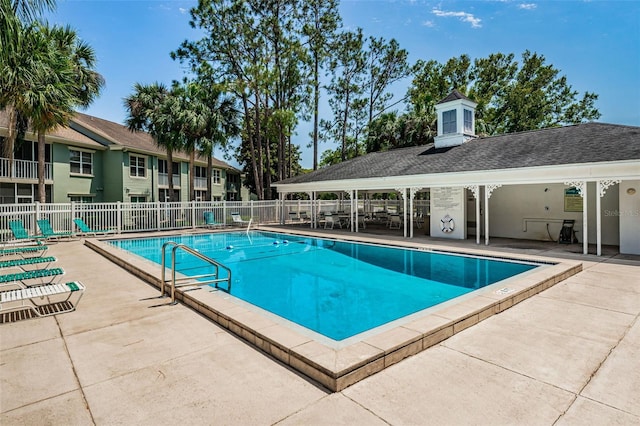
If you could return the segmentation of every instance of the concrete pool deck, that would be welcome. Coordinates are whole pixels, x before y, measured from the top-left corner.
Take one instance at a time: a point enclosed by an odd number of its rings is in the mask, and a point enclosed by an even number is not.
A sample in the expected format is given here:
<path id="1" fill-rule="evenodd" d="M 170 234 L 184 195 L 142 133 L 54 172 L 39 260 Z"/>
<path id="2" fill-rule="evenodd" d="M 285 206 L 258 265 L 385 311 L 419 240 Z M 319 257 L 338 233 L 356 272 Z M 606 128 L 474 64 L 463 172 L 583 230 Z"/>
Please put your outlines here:
<path id="1" fill-rule="evenodd" d="M 431 240 L 420 242 L 447 249 L 453 246 L 482 251 L 540 256 L 548 260 L 568 259 L 581 262 L 584 270 L 512 307 L 334 394 L 184 305 L 158 306 L 158 290 L 115 265 L 79 241 L 59 243 L 50 248 L 69 278 L 86 283 L 87 292 L 75 313 L 0 325 L 0 422 L 4 424 L 370 424 L 637 424 L 640 420 L 640 320 L 640 258 L 616 255 L 585 256 L 560 250 L 557 245 L 528 244 L 525 248 L 513 248 L 519 242 L 499 242 L 485 249 L 467 241 L 455 243 Z"/>

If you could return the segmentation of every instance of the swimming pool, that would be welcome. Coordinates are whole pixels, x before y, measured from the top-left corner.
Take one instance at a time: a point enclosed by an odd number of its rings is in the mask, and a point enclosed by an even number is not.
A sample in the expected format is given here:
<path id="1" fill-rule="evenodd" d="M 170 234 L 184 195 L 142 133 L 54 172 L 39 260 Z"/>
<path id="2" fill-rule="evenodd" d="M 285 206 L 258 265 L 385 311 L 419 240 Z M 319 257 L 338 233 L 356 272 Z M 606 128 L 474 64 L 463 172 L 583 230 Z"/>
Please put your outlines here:
<path id="1" fill-rule="evenodd" d="M 161 263 L 161 246 L 168 241 L 185 244 L 231 268 L 233 277 L 231 295 L 336 341 L 342 340 L 497 282 L 536 268 L 537 264 L 367 244 L 257 231 L 247 233 L 219 233 L 108 241 L 110 244 L 157 263 Z M 176 271 L 186 275 L 197 275 L 205 265 L 201 260 L 182 252 L 177 252 Z"/>

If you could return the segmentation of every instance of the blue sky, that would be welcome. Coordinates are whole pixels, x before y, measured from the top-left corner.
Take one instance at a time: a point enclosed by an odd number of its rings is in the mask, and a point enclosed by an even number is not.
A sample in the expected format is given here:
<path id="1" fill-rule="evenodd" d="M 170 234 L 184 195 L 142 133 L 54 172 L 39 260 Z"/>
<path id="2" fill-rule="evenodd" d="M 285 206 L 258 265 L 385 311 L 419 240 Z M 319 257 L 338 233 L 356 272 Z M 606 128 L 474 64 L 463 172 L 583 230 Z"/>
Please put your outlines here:
<path id="1" fill-rule="evenodd" d="M 485 1 L 430 1 L 342 0 L 340 10 L 345 28 L 363 27 L 365 35 L 398 40 L 400 46 L 408 51 L 411 63 L 419 59 L 444 61 L 467 53 L 472 59 L 499 52 L 515 54 L 517 59 L 526 49 L 545 56 L 547 63 L 560 70 L 575 90 L 595 92 L 600 96 L 596 104 L 602 114 L 601 122 L 640 126 L 640 1 L 515 1 L 507 0 Z M 182 66 L 169 58 L 169 53 L 177 48 L 184 39 L 197 39 L 199 34 L 188 26 L 189 10 L 197 1 L 163 0 L 58 0 L 57 10 L 46 17 L 50 23 L 71 25 L 95 50 L 98 58 L 98 71 L 106 78 L 106 86 L 100 97 L 85 113 L 121 123 L 126 118 L 122 100 L 130 94 L 136 82 L 147 84 L 156 81 L 167 83 L 184 76 Z M 303 123 L 293 141 L 302 146 L 303 153 L 302 166 L 309 168 L 312 164 L 312 152 L 306 148 L 310 126 Z M 397 96 L 403 97 L 409 80 L 394 88 Z M 322 144 L 319 151 L 335 147 L 329 144 Z"/>

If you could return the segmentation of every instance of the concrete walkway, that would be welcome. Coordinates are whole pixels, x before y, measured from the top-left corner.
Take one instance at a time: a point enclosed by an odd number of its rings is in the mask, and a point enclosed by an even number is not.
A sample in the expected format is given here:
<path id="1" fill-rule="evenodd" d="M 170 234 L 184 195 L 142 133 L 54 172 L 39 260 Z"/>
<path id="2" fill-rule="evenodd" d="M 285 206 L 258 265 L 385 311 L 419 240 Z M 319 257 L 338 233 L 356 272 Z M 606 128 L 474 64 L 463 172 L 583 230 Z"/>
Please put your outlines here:
<path id="1" fill-rule="evenodd" d="M 88 288 L 76 312 L 45 318 L 0 325 L 0 423 L 4 425 L 171 425 L 175 424 L 256 425 L 330 424 L 335 425 L 509 424 L 528 425 L 640 424 L 640 260 L 636 257 L 606 257 L 584 256 L 584 271 L 527 300 L 338 393 L 330 393 L 182 305 L 159 307 L 158 291 L 76 241 L 54 244 L 49 251 L 66 271 L 66 280 L 81 280 Z"/>

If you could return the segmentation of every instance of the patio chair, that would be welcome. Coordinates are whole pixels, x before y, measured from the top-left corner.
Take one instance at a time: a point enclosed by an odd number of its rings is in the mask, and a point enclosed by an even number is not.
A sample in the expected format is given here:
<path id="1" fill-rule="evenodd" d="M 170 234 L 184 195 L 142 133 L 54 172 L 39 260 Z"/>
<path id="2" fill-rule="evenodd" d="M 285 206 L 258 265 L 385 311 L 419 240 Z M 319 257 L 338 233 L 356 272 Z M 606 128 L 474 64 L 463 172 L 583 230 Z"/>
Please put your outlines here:
<path id="1" fill-rule="evenodd" d="M 50 256 L 46 257 L 41 257 L 23 258 L 7 260 L 0 260 L 0 269 L 7 268 L 12 268 L 16 267 L 20 269 L 25 272 L 38 268 L 47 268 L 49 265 L 57 260 L 55 257 Z M 35 268 L 31 268 L 30 266 L 35 266 Z M 44 266 L 41 264 L 46 264 Z"/>
<path id="2" fill-rule="evenodd" d="M 55 232 L 52 227 L 48 219 L 37 219 L 37 224 L 41 232 L 43 237 L 48 240 L 59 240 L 62 238 L 67 238 L 69 239 L 76 236 L 76 234 L 72 232 Z"/>
<path id="3" fill-rule="evenodd" d="M 389 229 L 400 229 L 401 227 L 401 219 L 399 215 L 397 214 L 393 214 L 389 216 L 389 226 L 388 224 Z"/>
<path id="4" fill-rule="evenodd" d="M 13 246 L 4 246 L 0 251 L 0 257 L 7 256 L 19 256 L 24 259 L 43 256 L 48 248 L 48 246 L 41 244 L 35 245 Z"/>
<path id="5" fill-rule="evenodd" d="M 57 314 L 70 312 L 75 310 L 83 294 L 85 287 L 82 283 L 78 281 L 61 284 L 56 284 L 9 290 L 0 292 L 0 314 L 4 314 L 17 311 L 29 311 L 37 317 L 43 317 Z M 24 318 L 22 315 L 17 318 Z"/>
<path id="6" fill-rule="evenodd" d="M 107 235 L 115 232 L 115 230 L 111 229 L 95 230 L 91 228 L 86 224 L 82 218 L 75 218 L 73 221 L 76 226 L 81 232 L 77 235 L 90 236 Z"/>
<path id="7" fill-rule="evenodd" d="M 300 222 L 301 220 L 296 211 L 290 211 L 289 214 L 289 218 L 292 223 Z"/>
<path id="8" fill-rule="evenodd" d="M 9 220 L 9 226 L 15 240 L 27 242 L 35 242 L 39 244 L 44 237 L 39 235 L 30 235 L 24 226 L 21 220 Z"/>
<path id="9" fill-rule="evenodd" d="M 76 217 L 73 221 L 80 231 L 77 235 L 81 235 L 87 237 L 96 237 L 99 235 L 105 235 L 112 234 L 117 231 L 114 229 L 91 229 L 82 218 Z"/>
<path id="10" fill-rule="evenodd" d="M 0 276 L 0 284 L 9 285 L 13 284 L 22 287 L 27 287 L 37 285 L 46 285 L 53 284 L 60 276 L 64 275 L 64 270 L 61 268 L 49 268 L 47 269 L 37 269 L 30 271 L 1 275 Z"/>
<path id="11" fill-rule="evenodd" d="M 211 228 L 223 227 L 224 225 L 225 224 L 216 221 L 215 218 L 214 213 L 210 211 L 205 211 L 203 214 L 205 226 Z"/>
<path id="12" fill-rule="evenodd" d="M 310 222 L 311 218 L 310 217 L 307 213 L 306 211 L 301 211 L 299 214 L 299 215 L 301 222 L 306 223 Z"/>
<path id="13" fill-rule="evenodd" d="M 247 225 L 251 222 L 242 219 L 242 218 L 239 213 L 235 212 L 230 214 L 234 225 L 243 226 Z"/>
<path id="14" fill-rule="evenodd" d="M 342 225 L 338 217 L 330 213 L 326 213 L 324 217 L 324 229 L 333 229 L 336 224 L 341 229 L 342 229 Z"/>
<path id="15" fill-rule="evenodd" d="M 576 235 L 576 231 L 574 230 L 575 220 L 563 220 L 563 222 L 558 239 L 558 244 L 573 244 L 579 242 Z"/>

